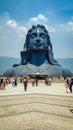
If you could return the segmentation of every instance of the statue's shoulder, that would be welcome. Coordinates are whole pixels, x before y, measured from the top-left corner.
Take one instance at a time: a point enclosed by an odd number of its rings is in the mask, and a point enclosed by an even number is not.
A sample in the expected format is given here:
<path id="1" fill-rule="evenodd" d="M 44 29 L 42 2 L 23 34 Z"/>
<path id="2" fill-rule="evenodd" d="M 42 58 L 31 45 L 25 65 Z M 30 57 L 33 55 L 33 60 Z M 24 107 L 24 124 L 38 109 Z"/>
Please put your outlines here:
<path id="1" fill-rule="evenodd" d="M 7 77 L 7 76 L 9 77 L 16 76 L 14 77 L 19 76 L 21 76 L 19 75 L 25 74 L 28 69 L 26 65 L 20 65 L 13 67 L 4 72 L 4 74 L 3 75 Z"/>

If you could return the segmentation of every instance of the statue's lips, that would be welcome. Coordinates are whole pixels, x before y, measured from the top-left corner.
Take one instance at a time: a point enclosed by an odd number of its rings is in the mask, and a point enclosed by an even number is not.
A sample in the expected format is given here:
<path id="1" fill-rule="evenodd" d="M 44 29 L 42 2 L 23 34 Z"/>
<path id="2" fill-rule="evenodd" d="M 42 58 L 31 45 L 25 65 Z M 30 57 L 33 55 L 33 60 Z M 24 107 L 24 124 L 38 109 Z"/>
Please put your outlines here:
<path id="1" fill-rule="evenodd" d="M 33 44 L 36 46 L 39 46 L 44 45 L 42 43 L 38 42 Z"/>

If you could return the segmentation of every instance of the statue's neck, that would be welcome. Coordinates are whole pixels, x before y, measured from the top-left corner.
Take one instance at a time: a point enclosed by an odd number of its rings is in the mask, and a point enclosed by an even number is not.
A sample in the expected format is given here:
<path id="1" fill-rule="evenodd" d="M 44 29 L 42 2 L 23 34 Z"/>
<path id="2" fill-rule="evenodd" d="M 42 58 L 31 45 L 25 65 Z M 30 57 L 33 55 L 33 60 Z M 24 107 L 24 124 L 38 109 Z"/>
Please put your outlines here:
<path id="1" fill-rule="evenodd" d="M 30 64 L 32 64 L 38 66 L 42 65 L 45 61 L 46 59 L 46 53 L 43 49 L 43 51 L 39 50 L 41 51 L 33 51 L 35 52 L 31 51 L 30 55 L 30 59 L 29 60 Z"/>

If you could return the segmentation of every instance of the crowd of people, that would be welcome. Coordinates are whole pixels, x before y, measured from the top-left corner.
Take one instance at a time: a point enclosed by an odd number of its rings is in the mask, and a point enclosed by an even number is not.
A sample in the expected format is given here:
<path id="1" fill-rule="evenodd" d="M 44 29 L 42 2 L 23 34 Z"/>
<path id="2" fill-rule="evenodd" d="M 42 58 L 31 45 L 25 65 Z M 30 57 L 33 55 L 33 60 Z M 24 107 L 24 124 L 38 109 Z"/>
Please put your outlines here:
<path id="1" fill-rule="evenodd" d="M 0 90 L 4 90 L 7 88 L 5 87 L 9 85 L 7 84 L 12 84 L 12 88 L 13 87 L 17 86 L 18 82 L 18 78 L 12 77 L 10 78 L 0 78 Z M 73 78 L 66 78 L 64 81 L 66 89 L 67 94 L 68 92 L 71 93 L 72 93 L 73 79 Z M 21 76 L 19 82 L 23 84 L 24 88 L 24 91 L 27 91 L 28 84 L 30 81 L 27 76 L 23 76 L 22 78 Z M 44 84 L 48 86 L 52 86 L 51 85 L 53 81 L 53 78 L 46 76 L 44 79 Z M 32 78 L 31 81 L 32 86 L 34 87 L 37 86 L 35 87 L 39 86 L 39 79 L 37 78 Z"/>
<path id="2" fill-rule="evenodd" d="M 5 90 L 6 88 L 6 86 L 9 86 L 7 85 L 11 83 L 12 85 L 12 87 L 17 86 L 17 78 L 13 77 L 11 78 L 0 78 L 0 90 Z"/>
<path id="3" fill-rule="evenodd" d="M 2 90 L 6 88 L 6 87 L 10 82 L 10 80 L 8 78 L 4 79 L 5 78 L 0 78 L 0 90 Z"/>

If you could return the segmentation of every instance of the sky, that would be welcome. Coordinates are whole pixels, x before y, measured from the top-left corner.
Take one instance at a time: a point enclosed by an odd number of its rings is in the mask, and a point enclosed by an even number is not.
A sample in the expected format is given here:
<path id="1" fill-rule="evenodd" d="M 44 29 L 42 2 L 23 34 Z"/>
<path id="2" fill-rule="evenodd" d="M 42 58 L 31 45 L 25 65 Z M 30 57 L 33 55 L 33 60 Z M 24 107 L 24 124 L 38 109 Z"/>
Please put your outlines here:
<path id="1" fill-rule="evenodd" d="M 57 58 L 73 58 L 73 0 L 2 0 L 2 1 L 0 0 L 0 56 L 2 56 L 20 58 L 20 53 L 23 49 L 23 46 L 25 42 L 25 38 L 28 30 L 34 25 L 40 24 L 45 26 L 49 32 L 50 38 L 53 48 L 54 57 Z"/>

